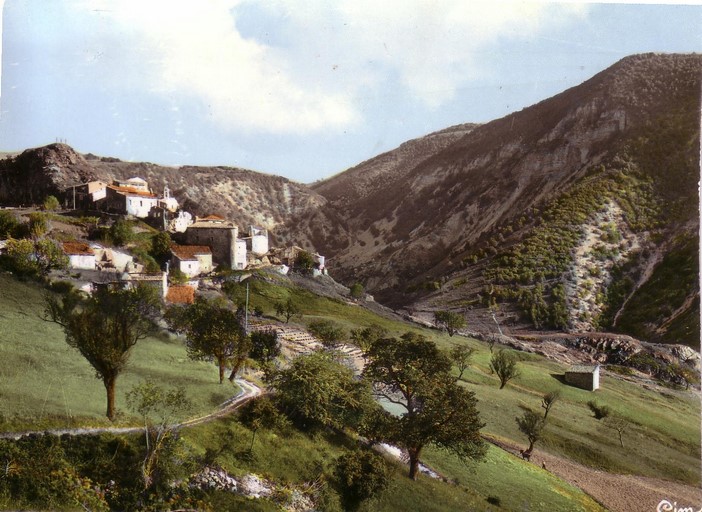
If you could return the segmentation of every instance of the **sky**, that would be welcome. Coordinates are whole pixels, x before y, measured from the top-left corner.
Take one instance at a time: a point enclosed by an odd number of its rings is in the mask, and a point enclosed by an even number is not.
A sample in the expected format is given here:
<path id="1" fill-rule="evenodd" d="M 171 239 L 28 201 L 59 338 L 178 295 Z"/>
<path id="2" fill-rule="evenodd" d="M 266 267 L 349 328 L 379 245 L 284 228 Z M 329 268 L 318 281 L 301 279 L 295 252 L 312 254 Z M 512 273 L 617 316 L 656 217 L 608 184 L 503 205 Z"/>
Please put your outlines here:
<path id="1" fill-rule="evenodd" d="M 460 123 L 487 122 L 517 111 L 579 84 L 628 55 L 645 52 L 702 52 L 702 4 L 672 4 L 427 0 L 0 0 L 2 73 L 0 77 L 0 151 L 15 151 L 63 140 L 80 152 L 167 165 L 227 165 L 280 175 L 305 183 L 325 178 L 396 147 L 405 141 Z"/>

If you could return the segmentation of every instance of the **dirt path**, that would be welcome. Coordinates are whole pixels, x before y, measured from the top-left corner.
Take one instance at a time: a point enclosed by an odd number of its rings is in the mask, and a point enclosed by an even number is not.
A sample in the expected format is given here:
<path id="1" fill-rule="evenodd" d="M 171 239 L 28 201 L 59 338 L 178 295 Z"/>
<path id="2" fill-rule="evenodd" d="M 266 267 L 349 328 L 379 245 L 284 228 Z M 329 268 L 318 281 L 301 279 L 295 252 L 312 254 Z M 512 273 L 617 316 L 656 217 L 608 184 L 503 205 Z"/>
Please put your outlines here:
<path id="1" fill-rule="evenodd" d="M 537 450 L 531 455 L 531 462 L 538 466 L 545 464 L 546 470 L 581 489 L 613 512 L 655 512 L 659 510 L 667 512 L 679 511 L 696 512 L 702 507 L 702 489 L 680 483 L 648 477 L 614 474 L 596 470 L 569 460 Z M 495 445 L 519 456 L 519 447 L 515 444 L 489 439 Z M 667 500 L 669 505 L 667 509 L 663 500 Z"/>
<path id="2" fill-rule="evenodd" d="M 242 379 L 236 379 L 236 383 L 243 389 L 240 393 L 221 404 L 219 409 L 211 413 L 195 418 L 184 421 L 177 426 L 181 427 L 188 427 L 198 425 L 230 414 L 252 398 L 261 394 L 262 390 L 257 386 Z M 0 439 L 11 439 L 16 440 L 29 435 L 54 435 L 58 436 L 67 435 L 94 435 L 109 432 L 115 434 L 126 434 L 130 433 L 141 432 L 144 427 L 99 427 L 93 428 L 52 429 L 37 431 L 5 432 L 0 433 Z"/>

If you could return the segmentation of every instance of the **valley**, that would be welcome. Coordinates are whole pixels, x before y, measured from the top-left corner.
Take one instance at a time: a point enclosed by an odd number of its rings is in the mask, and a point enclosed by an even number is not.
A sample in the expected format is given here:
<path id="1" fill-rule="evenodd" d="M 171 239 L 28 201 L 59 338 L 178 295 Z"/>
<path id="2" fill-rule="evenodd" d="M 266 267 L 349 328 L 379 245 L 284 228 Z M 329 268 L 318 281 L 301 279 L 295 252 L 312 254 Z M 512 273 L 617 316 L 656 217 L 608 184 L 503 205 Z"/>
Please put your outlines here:
<path id="1" fill-rule="evenodd" d="M 0 507 L 4 509 L 119 510 L 515 510 L 653 510 L 661 500 L 701 505 L 700 440 L 699 178 L 701 55 L 644 54 L 628 57 L 582 84 L 526 109 L 485 124 L 460 124 L 421 137 L 310 186 L 280 177 L 232 167 L 164 166 L 80 153 L 62 142 L 6 155 L 0 161 L 0 384 Z M 109 387 L 98 358 L 74 341 L 112 321 L 91 308 L 141 289 L 148 280 L 161 292 L 147 330 L 126 349 L 111 416 Z M 208 483 L 211 475 L 240 487 L 253 479 L 264 492 L 248 494 Z M 407 461 L 379 456 L 373 447 L 381 441 L 400 445 Z M 349 494 L 354 478 L 371 482 L 376 476 L 381 483 L 358 500 Z M 76 189 L 97 183 L 107 197 L 76 203 Z M 567 379 L 570 372 L 597 374 L 597 387 L 585 390 Z M 441 476 L 412 478 L 413 456 Z M 89 312 L 92 328 L 72 331 L 68 319 Z M 195 343 L 228 338 L 224 353 Z M 259 391 L 226 408 L 229 399 L 254 385 Z M 131 211 L 131 201 L 154 203 L 148 215 Z M 392 416 L 377 405 L 379 396 L 399 407 Z M 70 429 L 97 429 L 91 436 L 58 434 Z M 453 427 L 456 402 L 467 419 Z M 454 333 L 439 316 L 459 318 Z M 515 371 L 503 378 L 499 357 Z M 413 385 L 387 383 L 400 374 Z M 544 404 L 553 393 L 553 412 Z"/>

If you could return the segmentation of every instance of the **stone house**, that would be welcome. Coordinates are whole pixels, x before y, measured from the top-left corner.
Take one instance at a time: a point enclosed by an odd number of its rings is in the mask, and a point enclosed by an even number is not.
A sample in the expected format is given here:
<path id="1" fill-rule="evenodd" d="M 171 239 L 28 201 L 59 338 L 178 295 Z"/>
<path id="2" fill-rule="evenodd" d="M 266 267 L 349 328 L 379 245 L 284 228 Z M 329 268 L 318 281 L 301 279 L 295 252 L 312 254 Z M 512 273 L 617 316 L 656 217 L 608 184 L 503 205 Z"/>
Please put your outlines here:
<path id="1" fill-rule="evenodd" d="M 159 198 L 154 194 L 140 186 L 124 186 L 123 183 L 130 183 L 128 182 L 116 182 L 112 185 L 108 185 L 106 190 L 105 209 L 110 212 L 126 215 L 131 215 L 138 218 L 147 218 L 151 209 L 157 207 L 159 203 Z M 134 178 L 131 180 L 137 180 L 144 181 L 139 178 Z M 141 185 L 138 181 L 134 183 Z"/>
<path id="2" fill-rule="evenodd" d="M 189 277 L 197 276 L 203 273 L 208 273 L 212 271 L 213 265 L 212 252 L 208 246 L 182 245 L 173 244 L 171 247 L 172 258 L 171 259 L 171 268 L 176 268 Z"/>
<path id="3" fill-rule="evenodd" d="M 93 181 L 82 184 L 73 186 L 66 190 L 64 202 L 65 207 L 71 209 L 99 209 L 101 203 L 106 197 L 106 191 L 108 184 L 102 181 Z"/>
<path id="4" fill-rule="evenodd" d="M 77 270 L 96 270 L 96 255 L 94 250 L 89 244 L 82 242 L 63 242 L 62 245 L 63 252 L 69 257 L 69 268 Z"/>
<path id="5" fill-rule="evenodd" d="M 600 365 L 573 365 L 565 372 L 565 382 L 576 387 L 590 391 L 594 391 L 600 387 Z"/>
<path id="6" fill-rule="evenodd" d="M 246 241 L 238 239 L 238 227 L 233 223 L 217 215 L 211 215 L 203 218 L 196 218 L 195 222 L 189 226 L 185 232 L 185 239 L 187 244 L 194 245 L 208 246 L 211 250 L 213 263 L 226 265 L 233 269 L 246 269 Z"/>

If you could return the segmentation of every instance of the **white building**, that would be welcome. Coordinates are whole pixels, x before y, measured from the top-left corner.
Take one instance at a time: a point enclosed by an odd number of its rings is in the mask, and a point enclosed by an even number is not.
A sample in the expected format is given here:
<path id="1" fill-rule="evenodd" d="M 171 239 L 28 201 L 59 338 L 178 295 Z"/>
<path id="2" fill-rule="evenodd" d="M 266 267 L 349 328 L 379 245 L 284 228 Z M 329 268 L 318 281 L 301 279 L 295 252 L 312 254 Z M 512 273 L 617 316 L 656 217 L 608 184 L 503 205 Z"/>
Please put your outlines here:
<path id="1" fill-rule="evenodd" d="M 232 268 L 237 270 L 241 270 L 247 268 L 247 247 L 246 240 L 242 239 L 236 239 L 234 259 Z"/>
<path id="2" fill-rule="evenodd" d="M 258 256 L 262 256 L 268 253 L 269 249 L 269 245 L 268 236 L 267 230 L 254 226 L 250 226 L 249 231 L 249 237 L 251 241 L 251 251 L 254 255 Z"/>
<path id="3" fill-rule="evenodd" d="M 213 270 L 212 253 L 209 247 L 205 246 L 183 245 L 172 244 L 171 249 L 172 257 L 171 262 L 172 268 L 176 268 L 189 277 L 197 276 L 203 273 L 209 273 Z"/>
<path id="4" fill-rule="evenodd" d="M 79 242 L 63 242 L 62 245 L 63 252 L 69 257 L 69 268 L 79 270 L 96 270 L 96 255 L 93 249 L 87 243 Z"/>

